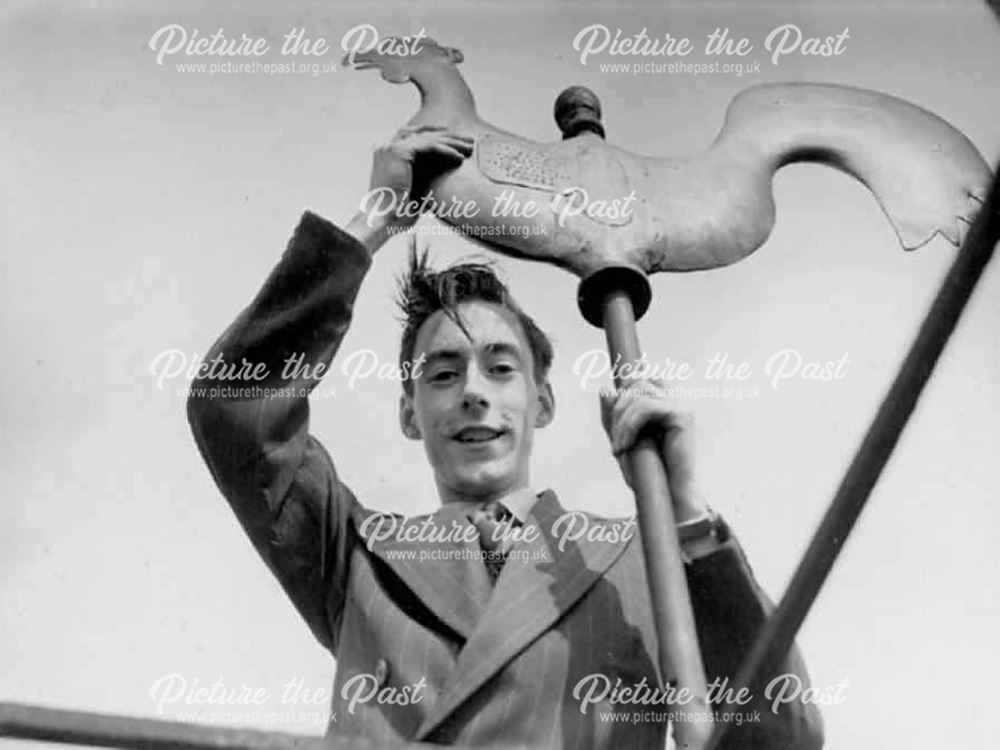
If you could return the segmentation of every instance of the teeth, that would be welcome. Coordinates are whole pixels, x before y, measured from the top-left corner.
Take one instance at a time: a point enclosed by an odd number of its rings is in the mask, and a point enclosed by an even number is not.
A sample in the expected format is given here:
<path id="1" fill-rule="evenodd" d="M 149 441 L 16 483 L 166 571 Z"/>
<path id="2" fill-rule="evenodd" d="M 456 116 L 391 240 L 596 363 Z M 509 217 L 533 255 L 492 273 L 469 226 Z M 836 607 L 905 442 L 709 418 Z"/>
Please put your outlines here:
<path id="1" fill-rule="evenodd" d="M 486 442 L 499 436 L 499 433 L 490 431 L 490 432 L 476 431 L 473 433 L 459 436 L 459 440 L 464 443 L 471 443 Z"/>

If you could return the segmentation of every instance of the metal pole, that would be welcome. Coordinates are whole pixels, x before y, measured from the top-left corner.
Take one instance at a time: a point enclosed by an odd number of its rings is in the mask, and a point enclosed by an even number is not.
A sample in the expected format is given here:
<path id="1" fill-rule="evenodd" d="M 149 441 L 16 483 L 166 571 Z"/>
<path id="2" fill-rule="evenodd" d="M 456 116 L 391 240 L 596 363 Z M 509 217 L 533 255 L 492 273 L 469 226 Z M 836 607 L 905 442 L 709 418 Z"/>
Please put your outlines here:
<path id="1" fill-rule="evenodd" d="M 697 634 L 665 468 L 656 445 L 651 437 L 642 437 L 628 454 L 636 499 L 638 523 L 649 585 L 652 610 L 659 646 L 659 665 L 662 679 L 676 678 L 677 688 L 687 688 L 692 700 L 670 704 L 671 713 L 680 709 L 705 713 L 706 722 L 673 722 L 674 738 L 678 748 L 701 750 L 707 743 L 711 729 L 706 680 L 697 638 Z M 603 303 L 603 322 L 611 362 L 637 362 L 641 357 L 631 298 L 625 290 L 617 289 L 606 294 Z M 629 381 L 618 376 L 616 367 L 615 387 L 628 388 Z"/>
<path id="2" fill-rule="evenodd" d="M 676 689 L 688 691 L 683 701 L 677 700 L 667 707 L 671 714 L 683 709 L 704 714 L 705 722 L 673 721 L 674 740 L 678 748 L 685 750 L 702 750 L 708 741 L 711 729 L 706 680 L 698 643 L 697 633 L 665 468 L 656 445 L 650 437 L 641 437 L 627 455 L 636 499 L 638 523 L 650 593 L 651 608 L 658 642 L 660 679 L 672 680 Z M 611 264 L 582 279 L 578 293 L 579 308 L 587 321 L 604 329 L 611 363 L 633 363 L 641 360 L 641 351 L 636 330 L 636 320 L 645 313 L 652 295 L 648 280 L 639 268 Z M 599 100 L 588 88 L 573 86 L 563 91 L 556 100 L 553 114 L 565 140 L 588 134 L 605 137 Z M 621 368 L 615 368 L 614 384 L 618 388 L 629 387 L 629 379 L 620 377 Z"/>

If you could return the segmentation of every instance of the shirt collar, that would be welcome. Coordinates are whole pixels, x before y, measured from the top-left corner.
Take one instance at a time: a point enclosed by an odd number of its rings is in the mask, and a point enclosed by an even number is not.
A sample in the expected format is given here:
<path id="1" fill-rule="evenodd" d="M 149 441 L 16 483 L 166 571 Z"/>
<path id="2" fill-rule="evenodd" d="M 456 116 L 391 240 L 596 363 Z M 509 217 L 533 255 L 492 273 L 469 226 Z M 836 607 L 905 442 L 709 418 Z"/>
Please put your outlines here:
<path id="1" fill-rule="evenodd" d="M 513 491 L 497 499 L 522 523 L 526 523 L 529 515 L 538 498 L 538 494 L 528 486 Z M 455 507 L 467 515 L 482 507 L 483 503 L 474 501 L 456 501 L 447 505 Z"/>

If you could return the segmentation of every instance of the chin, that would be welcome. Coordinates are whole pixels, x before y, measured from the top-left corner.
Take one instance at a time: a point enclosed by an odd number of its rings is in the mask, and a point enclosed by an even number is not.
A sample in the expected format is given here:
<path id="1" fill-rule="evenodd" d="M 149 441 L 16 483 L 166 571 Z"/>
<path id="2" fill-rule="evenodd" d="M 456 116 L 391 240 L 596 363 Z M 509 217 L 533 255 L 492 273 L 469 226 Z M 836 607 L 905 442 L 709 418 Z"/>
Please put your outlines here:
<path id="1" fill-rule="evenodd" d="M 501 474 L 487 473 L 482 472 L 468 473 L 462 472 L 456 476 L 456 484 L 463 492 L 478 493 L 490 492 L 502 486 L 506 483 L 507 477 Z"/>
<path id="2" fill-rule="evenodd" d="M 496 489 L 509 485 L 513 479 L 513 473 L 505 467 L 495 466 L 475 466 L 473 467 L 463 467 L 457 470 L 453 475 L 455 479 L 455 485 L 460 491 L 476 494 L 495 491 Z"/>

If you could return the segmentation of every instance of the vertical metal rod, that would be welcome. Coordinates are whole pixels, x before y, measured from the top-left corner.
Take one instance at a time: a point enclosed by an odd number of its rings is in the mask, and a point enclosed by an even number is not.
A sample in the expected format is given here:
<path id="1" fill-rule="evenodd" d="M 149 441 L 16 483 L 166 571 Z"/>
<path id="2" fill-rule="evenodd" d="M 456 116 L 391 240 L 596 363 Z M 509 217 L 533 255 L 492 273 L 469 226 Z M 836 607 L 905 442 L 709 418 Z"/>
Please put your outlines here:
<path id="1" fill-rule="evenodd" d="M 672 713 L 681 709 L 709 714 L 706 680 L 697 638 L 697 634 L 665 468 L 654 441 L 647 437 L 640 439 L 628 455 L 636 500 L 638 522 L 645 560 L 653 617 L 659 645 L 659 666 L 663 680 L 674 676 L 677 688 L 687 688 L 693 698 L 682 705 L 675 702 L 669 706 Z M 635 362 L 641 358 L 632 302 L 625 290 L 616 290 L 608 292 L 603 301 L 603 324 L 611 362 Z M 702 750 L 708 742 L 711 723 L 673 721 L 673 729 L 676 746 L 688 750 Z M 627 388 L 631 381 L 620 378 L 616 367 L 615 384 L 616 388 Z"/>

